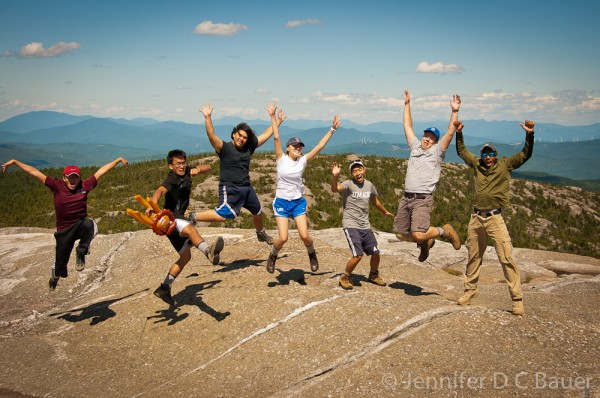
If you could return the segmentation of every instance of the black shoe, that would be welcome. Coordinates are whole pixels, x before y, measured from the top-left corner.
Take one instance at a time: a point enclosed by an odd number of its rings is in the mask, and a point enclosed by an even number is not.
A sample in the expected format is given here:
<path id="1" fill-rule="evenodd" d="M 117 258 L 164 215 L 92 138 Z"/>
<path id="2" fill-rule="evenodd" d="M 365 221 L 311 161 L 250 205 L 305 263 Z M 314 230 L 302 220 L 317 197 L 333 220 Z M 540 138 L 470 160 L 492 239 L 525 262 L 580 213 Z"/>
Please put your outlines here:
<path id="1" fill-rule="evenodd" d="M 210 262 L 214 265 L 218 265 L 220 261 L 220 252 L 223 250 L 224 246 L 224 240 L 222 237 L 218 237 L 217 240 L 213 246 L 209 247 L 208 251 L 206 255 Z"/>
<path id="2" fill-rule="evenodd" d="M 268 258 L 266 266 L 267 272 L 272 273 L 274 273 L 275 269 L 275 265 L 277 258 L 277 256 L 271 253 Z"/>
<path id="3" fill-rule="evenodd" d="M 76 256 L 76 270 L 80 272 L 84 270 L 85 268 L 85 255 L 77 253 Z"/>
<path id="4" fill-rule="evenodd" d="M 309 254 L 309 258 L 311 270 L 313 272 L 317 272 L 319 268 L 319 265 L 318 260 L 315 252 Z"/>
<path id="5" fill-rule="evenodd" d="M 49 282 L 49 287 L 50 291 L 54 291 L 57 285 L 59 280 L 58 278 L 56 279 L 52 277 L 50 277 Z"/>
<path id="6" fill-rule="evenodd" d="M 164 301 L 166 303 L 174 307 L 175 303 L 175 302 L 171 295 L 171 291 L 170 287 L 162 284 L 154 291 L 154 295 L 158 297 Z"/>
<path id="7" fill-rule="evenodd" d="M 198 224 L 197 223 L 196 218 L 196 213 L 194 212 L 189 212 L 188 215 L 188 221 L 189 221 L 194 225 Z"/>
<path id="8" fill-rule="evenodd" d="M 259 231 L 256 232 L 257 238 L 259 241 L 260 242 L 264 242 L 268 244 L 269 245 L 273 245 L 274 241 L 272 237 L 268 235 L 264 229 L 262 231 L 258 232 Z"/>

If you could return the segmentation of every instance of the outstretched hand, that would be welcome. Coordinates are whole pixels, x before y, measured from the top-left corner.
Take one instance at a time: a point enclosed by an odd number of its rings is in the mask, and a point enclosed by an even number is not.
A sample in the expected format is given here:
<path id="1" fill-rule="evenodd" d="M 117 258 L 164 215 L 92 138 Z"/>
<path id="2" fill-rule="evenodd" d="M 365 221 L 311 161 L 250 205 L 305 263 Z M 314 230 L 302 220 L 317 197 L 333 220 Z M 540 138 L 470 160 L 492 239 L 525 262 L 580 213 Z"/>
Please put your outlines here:
<path id="1" fill-rule="evenodd" d="M 7 162 L 3 164 L 2 165 L 2 169 L 3 173 L 6 172 L 7 168 L 12 164 L 14 164 L 15 160 L 13 159 L 12 159 Z"/>
<path id="2" fill-rule="evenodd" d="M 276 103 L 272 103 L 268 104 L 266 108 L 265 108 L 270 116 L 275 116 L 277 109 Z"/>
<path id="3" fill-rule="evenodd" d="M 206 117 L 212 116 L 211 115 L 213 110 L 213 106 L 210 104 L 206 104 L 208 105 L 203 105 L 203 106 L 199 108 L 199 112 L 200 112 Z"/>
<path id="4" fill-rule="evenodd" d="M 535 131 L 534 130 L 535 125 L 534 121 L 529 120 L 525 120 L 525 123 L 520 123 L 520 125 L 527 133 L 531 133 Z"/>
<path id="5" fill-rule="evenodd" d="M 410 103 L 411 97 L 409 92 L 406 88 L 403 93 L 404 100 L 404 104 L 406 105 Z"/>
<path id="6" fill-rule="evenodd" d="M 334 162 L 332 164 L 332 175 L 337 176 L 339 175 L 341 171 L 341 168 L 339 164 L 340 163 Z"/>
<path id="7" fill-rule="evenodd" d="M 278 116 L 278 118 L 281 124 L 286 118 L 286 115 L 284 113 L 282 109 L 279 109 Z"/>
<path id="8" fill-rule="evenodd" d="M 456 110 L 457 112 L 460 108 L 461 102 L 460 96 L 458 94 L 454 94 L 450 102 L 451 109 L 454 111 Z"/>
<path id="9" fill-rule="evenodd" d="M 332 123 L 332 127 L 335 131 L 340 126 L 341 122 L 338 115 L 334 115 L 333 121 Z"/>

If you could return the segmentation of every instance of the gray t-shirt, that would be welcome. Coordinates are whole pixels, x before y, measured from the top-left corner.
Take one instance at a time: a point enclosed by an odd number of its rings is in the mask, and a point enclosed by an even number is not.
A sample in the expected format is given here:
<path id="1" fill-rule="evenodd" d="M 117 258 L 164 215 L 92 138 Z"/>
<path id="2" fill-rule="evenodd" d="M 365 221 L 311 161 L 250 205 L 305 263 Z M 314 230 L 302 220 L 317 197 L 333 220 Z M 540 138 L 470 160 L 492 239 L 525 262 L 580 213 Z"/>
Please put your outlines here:
<path id="1" fill-rule="evenodd" d="M 405 192 L 414 193 L 420 193 L 431 194 L 436 190 L 436 185 L 439 180 L 441 172 L 441 166 L 446 153 L 437 143 L 425 151 L 421 146 L 421 141 L 416 138 L 409 144 L 411 151 L 409 159 L 405 181 Z"/>
<path id="2" fill-rule="evenodd" d="M 378 194 L 376 188 L 370 181 L 366 180 L 359 186 L 354 180 L 350 179 L 341 183 L 345 188 L 342 194 L 343 215 L 342 224 L 344 228 L 371 229 L 369 219 L 370 199 L 372 195 L 377 196 Z"/>

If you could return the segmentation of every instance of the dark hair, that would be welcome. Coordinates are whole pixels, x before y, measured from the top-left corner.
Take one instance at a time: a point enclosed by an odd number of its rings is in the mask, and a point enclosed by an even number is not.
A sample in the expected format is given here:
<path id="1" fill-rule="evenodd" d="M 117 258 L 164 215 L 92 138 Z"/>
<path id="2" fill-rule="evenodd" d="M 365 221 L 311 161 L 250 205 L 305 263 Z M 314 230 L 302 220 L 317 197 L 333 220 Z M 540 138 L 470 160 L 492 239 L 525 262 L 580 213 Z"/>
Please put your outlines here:
<path id="1" fill-rule="evenodd" d="M 247 140 L 245 145 L 248 145 L 248 143 L 252 142 L 256 147 L 258 140 L 255 133 L 250 126 L 246 123 L 242 122 L 243 123 L 239 123 L 236 127 L 234 127 L 231 133 L 231 137 L 233 140 L 233 136 L 237 131 L 241 130 L 247 133 Z"/>
<path id="2" fill-rule="evenodd" d="M 175 149 L 168 152 L 167 159 L 168 164 L 171 164 L 174 158 L 184 158 L 186 161 L 187 159 L 186 153 L 183 150 L 177 149 Z"/>

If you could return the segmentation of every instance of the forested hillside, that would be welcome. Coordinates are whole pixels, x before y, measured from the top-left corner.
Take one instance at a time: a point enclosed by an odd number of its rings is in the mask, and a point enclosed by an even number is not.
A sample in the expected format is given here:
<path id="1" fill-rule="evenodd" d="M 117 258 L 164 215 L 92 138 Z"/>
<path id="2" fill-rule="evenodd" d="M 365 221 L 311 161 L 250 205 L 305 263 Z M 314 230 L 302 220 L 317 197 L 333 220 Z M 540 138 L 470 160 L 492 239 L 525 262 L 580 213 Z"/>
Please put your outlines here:
<path id="1" fill-rule="evenodd" d="M 504 213 L 515 247 L 531 248 L 600 257 L 600 194 L 572 187 L 565 187 L 514 178 L 511 187 L 511 208 Z M 168 171 L 165 160 L 134 163 L 127 169 L 119 167 L 106 174 L 89 197 L 89 215 L 98 221 L 100 233 L 112 233 L 148 228 L 133 221 L 125 212 L 125 208 L 143 209 L 132 197 L 136 194 L 150 196 L 163 180 Z M 31 227 L 54 228 L 54 212 L 51 192 L 31 176 L 12 168 L 0 178 L 0 227 L 27 226 Z M 435 207 L 432 217 L 432 225 L 441 225 L 448 222 L 454 225 L 463 240 L 466 236 L 466 227 L 470 216 L 473 190 L 469 170 L 463 165 L 445 163 L 435 196 Z M 333 161 L 346 165 L 349 155 L 318 155 L 308 166 L 305 172 L 306 196 L 309 203 L 310 227 L 314 229 L 341 227 L 341 198 L 330 191 L 330 166 Z M 366 178 L 376 184 L 382 203 L 394 214 L 403 189 L 407 160 L 399 158 L 367 156 L 363 157 L 367 170 Z M 276 173 L 274 154 L 257 154 L 253 158 L 251 176 L 256 190 L 262 200 L 267 230 L 277 229 L 272 216 L 271 203 L 274 197 Z M 211 154 L 191 156 L 188 160 L 191 166 L 210 161 L 213 173 L 196 176 L 190 209 L 195 211 L 213 207 L 217 204 L 218 159 Z M 375 208 L 371 210 L 371 222 L 374 229 L 392 232 L 392 220 L 381 215 Z M 224 226 L 252 228 L 250 213 L 243 211 L 242 216 L 235 220 L 226 222 Z M 44 174 L 59 177 L 62 169 L 43 169 Z M 84 178 L 94 173 L 97 167 L 83 167 L 82 172 Z M 342 178 L 349 178 L 347 167 L 342 168 Z"/>

